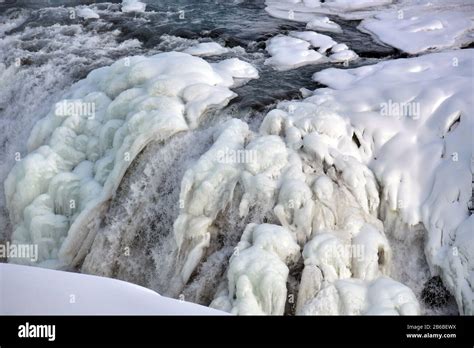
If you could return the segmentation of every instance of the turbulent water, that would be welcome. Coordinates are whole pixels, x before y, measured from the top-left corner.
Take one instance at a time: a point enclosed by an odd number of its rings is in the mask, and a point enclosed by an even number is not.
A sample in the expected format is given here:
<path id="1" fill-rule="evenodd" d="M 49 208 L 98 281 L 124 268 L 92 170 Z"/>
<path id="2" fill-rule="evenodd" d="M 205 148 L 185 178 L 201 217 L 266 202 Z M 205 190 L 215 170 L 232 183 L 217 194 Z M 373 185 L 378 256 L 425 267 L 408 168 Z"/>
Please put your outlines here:
<path id="1" fill-rule="evenodd" d="M 302 30 L 305 25 L 270 17 L 264 10 L 263 1 L 147 1 L 147 13 L 121 13 L 118 1 L 96 3 L 100 19 L 86 20 L 80 17 L 70 18 L 73 7 L 94 1 L 46 1 L 18 0 L 0 7 L 0 131 L 1 157 L 0 176 L 2 183 L 15 162 L 15 155 L 26 156 L 26 139 L 35 123 L 47 113 L 53 103 L 61 98 L 67 88 L 93 70 L 110 64 L 122 57 L 137 55 L 149 56 L 159 52 L 181 50 L 202 41 L 213 40 L 232 49 L 226 54 L 208 61 L 219 60 L 225 57 L 235 57 L 251 63 L 259 70 L 260 78 L 233 90 L 239 95 L 223 110 L 209 114 L 204 124 L 196 130 L 176 135 L 168 142 L 153 142 L 138 156 L 128 171 L 111 203 L 91 252 L 78 270 L 125 280 L 146 286 L 163 294 L 209 305 L 228 265 L 228 260 L 248 222 L 272 222 L 272 216 L 263 208 L 240 220 L 235 206 L 217 217 L 218 236 L 207 252 L 207 257 L 182 290 L 170 285 L 176 253 L 173 246 L 172 229 L 179 212 L 179 197 L 181 180 L 185 172 L 212 144 L 211 134 L 225 119 L 238 118 L 247 121 L 252 129 L 258 128 L 266 111 L 270 110 L 279 100 L 301 98 L 300 88 L 314 89 L 320 86 L 310 79 L 313 73 L 334 65 L 329 63 L 282 72 L 278 72 L 263 64 L 268 55 L 265 51 L 265 40 L 277 34 L 284 34 L 291 30 Z M 409 257 L 411 264 L 407 269 L 394 269 L 392 276 L 411 287 L 419 297 L 424 283 L 430 275 L 422 253 L 422 232 L 413 234 L 413 244 L 400 244 L 395 239 L 392 243 L 395 265 Z M 370 36 L 356 30 L 357 22 L 337 20 L 344 30 L 344 34 L 330 34 L 336 41 L 346 43 L 362 58 L 348 67 L 371 64 L 400 54 L 394 49 L 375 43 Z M 13 233 L 5 210 L 3 186 L 0 190 L 1 223 L 5 240 Z M 302 265 L 293 267 L 292 282 L 298 282 Z M 440 312 L 451 313 L 455 310 L 452 302 Z M 289 307 L 286 312 L 291 315 L 295 310 Z"/>

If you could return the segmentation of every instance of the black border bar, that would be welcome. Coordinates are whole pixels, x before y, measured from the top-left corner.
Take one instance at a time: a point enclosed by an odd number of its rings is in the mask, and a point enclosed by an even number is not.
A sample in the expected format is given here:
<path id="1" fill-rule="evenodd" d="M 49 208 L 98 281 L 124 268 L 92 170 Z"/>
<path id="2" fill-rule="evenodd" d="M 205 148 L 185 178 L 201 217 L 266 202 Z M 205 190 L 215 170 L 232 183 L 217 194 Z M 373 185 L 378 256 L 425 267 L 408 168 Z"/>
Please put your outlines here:
<path id="1" fill-rule="evenodd" d="M 407 316 L 403 317 L 359 316 L 309 316 L 305 317 L 247 316 L 243 317 L 231 316 L 220 317 L 212 316 L 28 316 L 1 316 L 0 321 L 0 348 L 19 346 L 47 346 L 75 344 L 86 345 L 125 345 L 136 346 L 159 343 L 163 344 L 222 345 L 225 341 L 237 344 L 251 344 L 266 345 L 283 344 L 291 346 L 298 344 L 338 344 L 358 344 L 382 346 L 386 344 L 426 346 L 441 345 L 474 347 L 474 316 Z M 18 338 L 19 326 L 27 323 L 39 325 L 55 325 L 55 341 L 50 342 L 45 338 Z M 450 337 L 434 338 L 433 334 L 455 334 L 456 338 Z M 428 334 L 424 337 L 408 338 L 408 334 Z"/>

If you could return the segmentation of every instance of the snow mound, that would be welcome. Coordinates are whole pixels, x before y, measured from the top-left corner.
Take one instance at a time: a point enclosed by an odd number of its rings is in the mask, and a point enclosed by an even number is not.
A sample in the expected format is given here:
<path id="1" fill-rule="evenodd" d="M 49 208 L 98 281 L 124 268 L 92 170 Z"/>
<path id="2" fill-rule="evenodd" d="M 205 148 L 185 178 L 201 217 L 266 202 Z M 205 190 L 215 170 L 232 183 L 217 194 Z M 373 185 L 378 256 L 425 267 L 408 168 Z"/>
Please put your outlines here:
<path id="1" fill-rule="evenodd" d="M 82 260 L 94 238 L 99 218 L 107 207 L 107 202 L 114 194 L 125 172 L 138 153 L 152 140 L 165 140 L 177 133 L 195 127 L 208 109 L 224 107 L 236 94 L 229 90 L 235 83 L 258 77 L 257 71 L 250 64 L 234 59 L 212 65 L 201 59 L 184 53 L 171 52 L 159 54 L 148 58 L 139 56 L 121 59 L 111 66 L 92 71 L 87 78 L 75 84 L 62 100 L 55 105 L 47 116 L 36 124 L 28 140 L 29 154 L 16 163 L 5 182 L 6 201 L 12 223 L 16 226 L 12 236 L 12 243 L 26 244 L 33 243 L 39 246 L 38 263 L 48 267 L 66 267 L 76 264 Z M 14 262 L 27 262 L 15 258 Z"/>
<path id="2" fill-rule="evenodd" d="M 122 12 L 145 12 L 146 8 L 146 4 L 137 0 L 122 0 Z"/>
<path id="3" fill-rule="evenodd" d="M 196 56 L 200 56 L 202 57 L 207 56 L 220 55 L 228 52 L 228 49 L 215 42 L 204 42 L 188 48 L 182 52 L 187 53 Z"/>
<path id="4" fill-rule="evenodd" d="M 266 48 L 271 57 L 265 60 L 265 65 L 270 65 L 279 70 L 287 70 L 297 68 L 305 65 L 326 63 L 328 59 L 325 55 L 328 50 L 335 46 L 339 46 L 339 52 L 332 54 L 329 59 L 335 62 L 347 62 L 358 58 L 356 53 L 348 49 L 346 45 L 338 44 L 331 37 L 311 31 L 298 32 L 293 31 L 287 36 L 283 35 L 279 35 L 269 40 Z M 317 48 L 317 51 L 311 48 Z"/>
<path id="5" fill-rule="evenodd" d="M 88 275 L 9 264 L 0 264 L 0 278 L 2 282 L 0 309 L 0 315 L 225 315 L 226 313 L 195 304 L 160 296 L 155 292 L 137 285 L 118 280 Z"/>

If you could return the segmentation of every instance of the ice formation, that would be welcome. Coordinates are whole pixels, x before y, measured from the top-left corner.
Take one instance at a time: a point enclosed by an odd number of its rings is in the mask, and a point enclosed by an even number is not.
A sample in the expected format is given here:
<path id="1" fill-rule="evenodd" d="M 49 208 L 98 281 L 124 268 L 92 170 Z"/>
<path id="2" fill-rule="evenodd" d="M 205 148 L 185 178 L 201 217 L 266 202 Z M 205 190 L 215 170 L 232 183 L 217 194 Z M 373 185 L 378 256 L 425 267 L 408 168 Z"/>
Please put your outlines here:
<path id="1" fill-rule="evenodd" d="M 300 313 L 303 315 L 415 315 L 419 314 L 419 306 L 416 298 L 409 288 L 387 277 L 381 277 L 373 281 L 368 282 L 353 278 L 339 280 L 321 290 L 304 308 Z"/>
<path id="2" fill-rule="evenodd" d="M 326 31 L 330 32 L 341 33 L 342 31 L 341 27 L 336 23 L 332 21 L 327 17 L 317 17 L 308 22 L 306 28 L 310 30 L 321 31 Z"/>
<path id="3" fill-rule="evenodd" d="M 470 90 L 472 49 L 385 62 L 350 70 L 328 69 L 315 74 L 314 79 L 331 87 L 319 89 L 302 101 L 282 102 L 265 117 L 258 132 L 253 134 L 241 120 L 231 120 L 220 126 L 214 137 L 214 144 L 184 175 L 181 191 L 182 210 L 174 225 L 175 244 L 180 254 L 172 269 L 176 270 L 175 290 L 179 292 L 207 255 L 207 250 L 215 238 L 218 215 L 235 209 L 243 220 L 258 209 L 266 211 L 272 224 L 249 224 L 229 262 L 225 278 L 216 292 L 212 307 L 241 314 L 273 314 L 285 312 L 282 298 L 289 293 L 290 274 L 301 257 L 304 264 L 296 302 L 295 314 L 418 314 L 420 309 L 412 290 L 390 278 L 392 253 L 386 233 L 396 238 L 409 238 L 398 234 L 409 230 L 393 228 L 399 223 L 409 226 L 425 226 L 425 253 L 433 275 L 440 275 L 456 299 L 461 313 L 472 313 L 472 224 L 467 205 L 471 191 L 471 153 L 470 140 L 472 127 Z M 272 242 L 277 234 L 285 252 Z M 247 154 L 244 158 L 230 156 L 236 153 Z"/>
<path id="4" fill-rule="evenodd" d="M 85 7 L 80 7 L 77 12 L 77 16 L 86 19 L 96 19 L 100 18 L 99 14 L 93 9 L 83 6 Z"/>
<path id="5" fill-rule="evenodd" d="M 340 62 L 345 62 L 357 59 L 358 57 L 356 53 L 348 49 L 347 45 L 335 42 L 331 37 L 311 31 L 305 31 L 301 32 L 291 31 L 288 36 L 284 35 L 279 35 L 271 39 L 267 43 L 267 50 L 271 57 L 266 60 L 264 64 L 273 66 L 276 70 L 287 70 L 297 68 L 309 64 L 318 64 L 327 62 L 328 60 L 325 54 L 335 46 L 337 51 L 334 51 L 329 57 L 329 61 Z M 319 49 L 316 52 L 313 48 Z"/>
<path id="6" fill-rule="evenodd" d="M 320 291 L 340 279 L 375 280 L 389 273 L 391 251 L 385 236 L 382 223 L 376 216 L 379 204 L 377 183 L 371 171 L 363 164 L 359 150 L 352 140 L 353 130 L 348 122 L 327 108 L 319 108 L 317 104 L 309 102 L 283 102 L 266 116 L 257 135 L 252 135 L 245 123 L 238 120 L 230 120 L 219 128 L 213 145 L 183 177 L 180 200 L 184 205 L 173 229 L 179 253 L 177 264 L 173 266 L 176 271 L 175 290 L 179 292 L 205 256 L 211 240 L 217 215 L 227 209 L 233 200 L 237 185 L 243 192 L 238 196 L 240 217 L 244 218 L 258 205 L 267 207 L 280 226 L 268 224 L 249 224 L 230 260 L 226 280 L 221 285 L 211 306 L 238 314 L 284 314 L 289 270 L 301 257 L 300 248 L 304 246 L 303 256 L 305 265 L 299 289 L 297 313 L 304 313 Z M 249 155 L 242 161 L 227 159 L 223 154 L 239 152 Z M 386 313 L 390 308 L 395 314 L 398 303 L 381 308 L 379 313 Z M 377 300 L 368 295 L 364 307 Z M 415 298 L 409 289 L 399 284 L 402 289 Z"/>
<path id="7" fill-rule="evenodd" d="M 138 0 L 122 0 L 122 12 L 145 12 L 146 7 L 146 3 L 144 3 Z"/>
<path id="8" fill-rule="evenodd" d="M 46 117 L 36 124 L 28 140 L 29 154 L 15 165 L 5 182 L 6 201 L 12 223 L 16 226 L 11 239 L 16 243 L 38 243 L 40 252 L 39 262 L 48 267 L 67 267 L 78 263 L 86 254 L 94 238 L 97 225 L 109 199 L 113 196 L 125 172 L 137 154 L 152 140 L 165 140 L 177 133 L 195 127 L 207 110 L 225 105 L 237 95 L 228 89 L 236 83 L 240 84 L 249 79 L 258 77 L 257 71 L 250 64 L 234 59 L 212 64 L 184 53 L 171 52 L 159 54 L 148 58 L 139 56 L 121 59 L 111 66 L 93 70 L 87 78 L 75 84 L 62 101 L 57 103 Z"/>
<path id="9" fill-rule="evenodd" d="M 293 236 L 290 232 L 281 226 L 266 224 L 259 225 L 255 224 L 249 224 L 243 233 L 241 239 L 230 260 L 230 264 L 227 272 L 229 281 L 228 288 L 219 293 L 211 307 L 221 308 L 240 315 L 257 314 L 283 315 L 287 298 L 287 290 L 286 285 L 289 271 L 287 264 L 295 263 L 300 257 L 299 253 L 300 249 Z"/>
<path id="10" fill-rule="evenodd" d="M 182 52 L 187 53 L 196 56 L 200 56 L 202 57 L 207 56 L 220 55 L 228 52 L 228 49 L 215 42 L 204 42 L 188 48 Z"/>
<path id="11" fill-rule="evenodd" d="M 337 27 L 331 24 L 330 20 L 320 16 L 325 14 L 338 16 L 347 19 L 363 19 L 359 28 L 371 34 L 378 40 L 411 54 L 416 54 L 430 50 L 461 47 L 471 41 L 474 25 L 471 19 L 474 13 L 474 5 L 468 1 L 460 0 L 447 1 L 441 0 L 426 1 L 406 0 L 395 2 L 391 0 L 336 0 L 330 1 L 280 0 L 266 0 L 267 11 L 270 15 L 291 20 L 307 22 L 307 28 L 317 30 L 331 30 L 336 31 Z"/>

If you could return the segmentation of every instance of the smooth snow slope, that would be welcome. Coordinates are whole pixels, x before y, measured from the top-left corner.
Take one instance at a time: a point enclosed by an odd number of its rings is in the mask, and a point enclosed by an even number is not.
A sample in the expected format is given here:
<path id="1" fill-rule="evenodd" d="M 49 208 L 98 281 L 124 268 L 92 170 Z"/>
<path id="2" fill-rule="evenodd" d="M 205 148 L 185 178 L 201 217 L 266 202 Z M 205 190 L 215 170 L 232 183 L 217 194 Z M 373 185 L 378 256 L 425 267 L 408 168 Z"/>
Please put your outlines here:
<path id="1" fill-rule="evenodd" d="M 34 267 L 9 264 L 0 264 L 0 315 L 7 315 L 225 315 L 224 312 L 219 311 L 195 304 L 161 296 L 153 291 L 133 284 L 118 280 L 69 272 L 50 270 Z"/>

